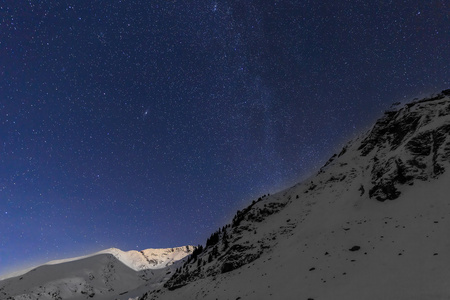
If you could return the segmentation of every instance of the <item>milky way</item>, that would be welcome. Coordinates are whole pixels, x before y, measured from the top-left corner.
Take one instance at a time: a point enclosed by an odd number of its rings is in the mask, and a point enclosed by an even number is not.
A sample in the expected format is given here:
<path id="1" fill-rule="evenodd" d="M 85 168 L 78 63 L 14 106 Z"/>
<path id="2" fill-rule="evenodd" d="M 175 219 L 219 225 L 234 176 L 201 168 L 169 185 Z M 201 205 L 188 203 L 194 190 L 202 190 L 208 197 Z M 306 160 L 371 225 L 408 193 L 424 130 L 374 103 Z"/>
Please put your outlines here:
<path id="1" fill-rule="evenodd" d="M 364 130 L 393 103 L 449 87 L 449 7 L 446 1 L 213 1 L 7 1 L 0 3 L 0 213 L 0 274 L 38 262 L 87 253 L 110 247 L 126 250 L 177 246 L 203 243 L 210 233 L 230 219 L 236 210 L 262 194 L 275 192 L 312 173 L 349 138 Z"/>

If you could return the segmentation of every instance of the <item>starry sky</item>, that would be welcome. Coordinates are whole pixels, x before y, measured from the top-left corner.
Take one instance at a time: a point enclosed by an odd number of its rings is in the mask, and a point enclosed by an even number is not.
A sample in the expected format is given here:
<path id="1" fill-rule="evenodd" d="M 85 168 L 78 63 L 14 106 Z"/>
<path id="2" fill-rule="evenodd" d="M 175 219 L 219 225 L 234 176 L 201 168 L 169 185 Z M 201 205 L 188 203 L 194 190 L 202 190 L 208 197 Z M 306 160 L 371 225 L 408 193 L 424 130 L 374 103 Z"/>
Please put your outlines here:
<path id="1" fill-rule="evenodd" d="M 1 0 L 0 8 L 0 274 L 50 260 L 86 254 L 110 247 L 117 247 L 123 250 L 169 247 L 203 243 L 210 234 L 229 220 L 237 210 L 263 194 L 275 192 L 296 182 L 315 171 L 350 138 L 365 130 L 393 103 L 449 88 L 450 38 L 450 6 L 446 0 L 416 1 L 327 1 L 225 0 L 219 1 L 117 0 L 33 1 Z"/>

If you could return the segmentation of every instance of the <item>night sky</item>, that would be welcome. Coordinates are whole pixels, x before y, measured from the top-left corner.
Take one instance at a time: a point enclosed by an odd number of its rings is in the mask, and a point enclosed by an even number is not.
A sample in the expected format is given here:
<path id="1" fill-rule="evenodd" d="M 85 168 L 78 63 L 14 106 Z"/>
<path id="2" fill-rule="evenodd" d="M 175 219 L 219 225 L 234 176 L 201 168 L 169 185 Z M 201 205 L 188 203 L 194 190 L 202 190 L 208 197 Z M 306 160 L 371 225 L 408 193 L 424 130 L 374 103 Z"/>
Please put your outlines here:
<path id="1" fill-rule="evenodd" d="M 123 250 L 169 247 L 203 243 L 212 232 L 229 221 L 236 211 L 263 194 L 275 192 L 294 183 L 315 171 L 349 139 L 363 131 L 393 103 L 449 88 L 450 70 L 450 9 L 448 1 L 273 1 L 232 0 L 214 1 L 122 0 L 31 1 L 2 0 L 0 7 L 0 274 L 50 260 L 86 254 L 110 247 L 117 247 Z"/>

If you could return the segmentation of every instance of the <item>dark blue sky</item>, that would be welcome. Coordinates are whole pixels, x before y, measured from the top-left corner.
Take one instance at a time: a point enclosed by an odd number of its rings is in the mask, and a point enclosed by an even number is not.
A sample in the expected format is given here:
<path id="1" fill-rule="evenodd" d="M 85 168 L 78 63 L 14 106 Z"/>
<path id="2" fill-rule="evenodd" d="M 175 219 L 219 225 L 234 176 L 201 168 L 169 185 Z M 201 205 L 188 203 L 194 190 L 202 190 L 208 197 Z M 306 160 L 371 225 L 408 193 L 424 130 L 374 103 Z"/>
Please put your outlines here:
<path id="1" fill-rule="evenodd" d="M 210 233 L 230 219 L 236 210 L 261 195 L 279 190 L 313 172 L 349 138 L 365 129 L 393 102 L 449 88 L 450 38 L 449 4 L 443 0 L 421 1 L 157 1 L 30 1 L 3 0 L 0 7 L 0 274 L 38 262 L 88 253 L 110 247 L 126 250 L 176 246 L 203 243 Z"/>

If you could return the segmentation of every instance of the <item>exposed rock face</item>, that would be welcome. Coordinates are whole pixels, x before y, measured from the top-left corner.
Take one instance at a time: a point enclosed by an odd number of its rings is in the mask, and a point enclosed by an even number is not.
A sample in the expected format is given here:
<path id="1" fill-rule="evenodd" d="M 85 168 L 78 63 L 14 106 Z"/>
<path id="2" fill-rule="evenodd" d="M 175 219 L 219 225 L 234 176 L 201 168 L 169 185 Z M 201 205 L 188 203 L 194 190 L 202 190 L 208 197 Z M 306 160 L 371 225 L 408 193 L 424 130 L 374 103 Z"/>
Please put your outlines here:
<path id="1" fill-rule="evenodd" d="M 367 191 L 370 198 L 380 201 L 393 200 L 399 198 L 403 186 L 412 185 L 417 181 L 426 181 L 441 176 L 445 171 L 445 166 L 450 160 L 450 90 L 445 90 L 435 96 L 410 103 L 399 109 L 388 111 L 380 118 L 369 132 L 346 145 L 339 155 L 333 155 L 318 173 L 327 180 L 311 182 L 308 192 L 319 191 L 339 181 L 350 186 L 355 178 L 365 178 L 359 188 L 362 197 Z M 337 164 L 340 168 L 336 169 Z"/>
<path id="2" fill-rule="evenodd" d="M 408 104 L 397 111 L 389 111 L 378 121 L 370 132 L 361 142 L 358 148 L 362 157 L 371 157 L 371 173 L 372 185 L 369 190 L 369 196 L 380 201 L 397 199 L 400 194 L 398 187 L 405 184 L 413 184 L 415 180 L 426 180 L 437 177 L 445 171 L 443 163 L 448 161 L 450 156 L 450 108 L 449 89 L 436 96 Z"/>
<path id="3" fill-rule="evenodd" d="M 271 247 L 276 241 L 276 236 L 281 235 L 288 234 L 296 225 L 288 221 L 284 227 L 256 234 L 260 223 L 267 222 L 268 218 L 277 213 L 287 204 L 276 199 L 270 200 L 264 196 L 242 210 L 237 212 L 232 223 L 220 229 L 211 236 L 217 235 L 217 242 L 209 245 L 200 253 L 186 262 L 165 284 L 166 289 L 173 290 L 200 279 L 208 277 L 212 277 L 235 270 L 258 259 L 264 251 L 270 251 Z"/>

